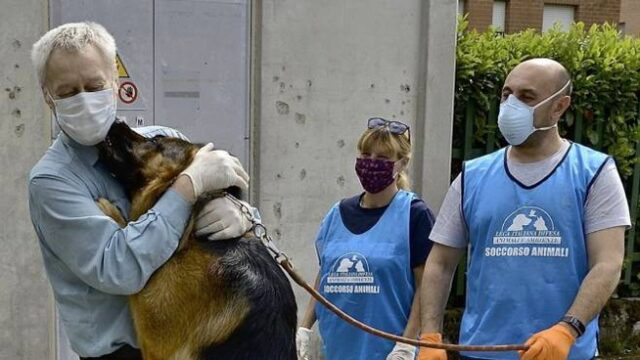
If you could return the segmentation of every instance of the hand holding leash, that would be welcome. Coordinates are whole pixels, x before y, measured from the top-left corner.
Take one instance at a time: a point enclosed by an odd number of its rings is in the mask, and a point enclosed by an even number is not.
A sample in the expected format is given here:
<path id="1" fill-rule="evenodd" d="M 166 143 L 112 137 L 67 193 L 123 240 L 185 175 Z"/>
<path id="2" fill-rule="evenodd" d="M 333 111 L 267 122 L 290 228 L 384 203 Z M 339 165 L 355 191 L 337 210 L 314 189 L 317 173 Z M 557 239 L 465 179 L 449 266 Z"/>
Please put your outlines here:
<path id="1" fill-rule="evenodd" d="M 445 350 L 433 348 L 421 348 L 420 350 L 418 360 L 447 360 L 447 354 Z M 425 333 L 421 335 L 420 340 L 429 342 L 434 343 L 442 343 L 442 334 L 438 333 Z"/>
<path id="2" fill-rule="evenodd" d="M 386 358 L 386 360 L 413 360 L 415 357 L 417 348 L 414 346 L 402 343 L 403 342 L 397 342 L 391 352 Z"/>
<path id="3" fill-rule="evenodd" d="M 313 332 L 312 330 L 303 327 L 299 327 L 296 333 L 296 340 L 297 356 L 298 360 L 311 360 L 310 345 L 310 337 Z"/>
<path id="4" fill-rule="evenodd" d="M 567 360 L 571 347 L 576 339 L 564 325 L 557 324 L 548 329 L 544 330 L 533 335 L 525 344 L 531 347 L 525 351 L 520 351 L 520 360 L 534 360 L 538 359 L 551 360 Z"/>
<path id="5" fill-rule="evenodd" d="M 244 169 L 238 159 L 232 156 L 228 152 L 221 150 L 214 150 L 214 145 L 210 143 L 199 149 L 190 165 L 181 173 L 188 176 L 191 180 L 193 187 L 195 198 L 206 192 L 221 190 L 234 186 L 238 187 L 243 191 L 247 191 L 249 177 Z"/>

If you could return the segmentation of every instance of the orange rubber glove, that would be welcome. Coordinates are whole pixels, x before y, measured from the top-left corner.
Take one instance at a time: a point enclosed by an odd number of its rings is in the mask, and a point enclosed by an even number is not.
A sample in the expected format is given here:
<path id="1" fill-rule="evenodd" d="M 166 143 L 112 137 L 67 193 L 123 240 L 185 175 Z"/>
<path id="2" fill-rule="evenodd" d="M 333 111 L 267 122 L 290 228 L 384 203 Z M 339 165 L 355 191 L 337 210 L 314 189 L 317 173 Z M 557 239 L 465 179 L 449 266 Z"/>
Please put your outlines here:
<path id="1" fill-rule="evenodd" d="M 447 354 L 445 350 L 424 347 L 420 347 L 418 355 L 418 360 L 447 360 Z M 423 333 L 420 338 L 420 340 L 428 342 L 437 343 L 442 343 L 442 335 L 439 333 Z"/>
<path id="2" fill-rule="evenodd" d="M 521 360 L 566 360 L 569 354 L 571 348 L 576 339 L 567 327 L 563 325 L 557 324 L 550 328 L 537 333 L 530 337 L 525 344 L 531 347 L 525 351 L 519 351 Z"/>

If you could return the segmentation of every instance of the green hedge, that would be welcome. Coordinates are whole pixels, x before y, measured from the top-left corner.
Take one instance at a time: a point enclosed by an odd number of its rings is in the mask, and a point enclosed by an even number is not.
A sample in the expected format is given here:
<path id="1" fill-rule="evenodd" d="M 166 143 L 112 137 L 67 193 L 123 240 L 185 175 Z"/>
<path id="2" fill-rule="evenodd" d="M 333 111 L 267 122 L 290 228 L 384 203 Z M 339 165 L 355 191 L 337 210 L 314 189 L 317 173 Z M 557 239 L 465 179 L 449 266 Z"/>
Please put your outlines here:
<path id="1" fill-rule="evenodd" d="M 623 177 L 631 175 L 636 157 L 635 150 L 635 141 L 640 139 L 640 132 L 638 124 L 638 99 L 640 92 L 640 39 L 621 36 L 615 27 L 608 25 L 594 25 L 587 30 L 582 23 L 575 24 L 566 32 L 556 28 L 542 34 L 533 30 L 505 35 L 490 30 L 481 33 L 467 30 L 467 20 L 460 18 L 458 31 L 455 106 L 454 147 L 460 147 L 464 139 L 462 122 L 467 105 L 472 102 L 477 108 L 475 132 L 475 142 L 484 143 L 488 133 L 495 132 L 500 142 L 500 137 L 495 125 L 488 125 L 486 116 L 491 102 L 499 101 L 501 87 L 507 74 L 515 65 L 528 58 L 543 57 L 555 59 L 564 65 L 572 75 L 574 89 L 571 113 L 581 113 L 585 115 L 583 143 L 602 150 L 614 156 Z M 561 133 L 572 139 L 574 120 L 570 114 L 560 125 Z M 602 131 L 596 131 L 599 123 Z"/>

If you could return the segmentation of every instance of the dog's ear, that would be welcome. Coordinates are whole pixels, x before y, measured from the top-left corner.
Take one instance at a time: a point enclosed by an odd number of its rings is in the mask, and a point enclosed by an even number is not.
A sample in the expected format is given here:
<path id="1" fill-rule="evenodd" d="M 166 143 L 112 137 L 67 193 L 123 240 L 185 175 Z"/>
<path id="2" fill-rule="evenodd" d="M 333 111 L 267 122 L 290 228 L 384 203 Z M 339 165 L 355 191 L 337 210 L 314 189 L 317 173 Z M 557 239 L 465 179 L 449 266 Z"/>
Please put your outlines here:
<path id="1" fill-rule="evenodd" d="M 145 137 L 134 130 L 124 121 L 119 118 L 118 117 L 112 125 L 107 135 L 113 139 L 119 138 L 124 141 L 146 141 Z"/>

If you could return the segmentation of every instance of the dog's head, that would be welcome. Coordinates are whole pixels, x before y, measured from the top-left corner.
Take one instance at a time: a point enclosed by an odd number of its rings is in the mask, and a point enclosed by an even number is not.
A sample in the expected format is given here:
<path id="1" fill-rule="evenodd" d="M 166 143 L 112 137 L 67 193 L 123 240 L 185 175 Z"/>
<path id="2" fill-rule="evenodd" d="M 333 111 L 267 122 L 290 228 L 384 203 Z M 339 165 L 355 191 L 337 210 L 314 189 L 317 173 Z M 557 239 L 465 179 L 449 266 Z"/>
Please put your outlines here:
<path id="1" fill-rule="evenodd" d="M 160 136 L 149 138 L 144 137 L 133 130 L 124 122 L 115 122 L 111 128 L 104 142 L 99 145 L 100 159 L 104 162 L 111 173 L 120 181 L 131 196 L 154 181 L 170 184 L 177 175 L 188 166 L 199 146 L 190 143 L 182 139 Z"/>

